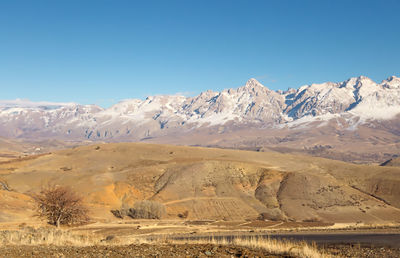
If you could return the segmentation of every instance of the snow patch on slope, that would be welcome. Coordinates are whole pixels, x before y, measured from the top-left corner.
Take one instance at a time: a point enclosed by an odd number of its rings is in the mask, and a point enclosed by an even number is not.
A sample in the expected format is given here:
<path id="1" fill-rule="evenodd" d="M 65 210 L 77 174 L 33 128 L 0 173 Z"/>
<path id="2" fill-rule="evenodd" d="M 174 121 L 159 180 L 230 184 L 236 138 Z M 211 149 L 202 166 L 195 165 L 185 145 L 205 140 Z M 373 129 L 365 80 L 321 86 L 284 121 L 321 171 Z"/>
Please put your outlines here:
<path id="1" fill-rule="evenodd" d="M 106 110 L 94 105 L 81 105 L 73 103 L 36 102 L 26 100 L 0 100 L 0 132 L 22 132 L 26 135 L 39 133 L 46 136 L 48 132 L 63 135 L 73 132 L 80 132 L 87 137 L 99 137 L 133 134 L 137 137 L 150 137 L 151 133 L 173 128 L 177 133 L 181 129 L 188 129 L 211 126 L 223 125 L 229 122 L 235 125 L 247 125 L 273 128 L 297 128 L 320 127 L 331 124 L 335 121 L 338 127 L 348 127 L 355 130 L 361 124 L 368 123 L 372 120 L 386 120 L 395 118 L 400 112 L 400 79 L 393 76 L 379 84 L 364 76 L 351 78 L 345 82 L 337 83 L 329 82 L 302 86 L 298 90 L 292 89 L 285 91 L 273 91 L 263 86 L 256 79 L 251 79 L 243 86 L 236 89 L 228 89 L 220 92 L 206 91 L 195 97 L 176 96 L 157 96 L 149 97 L 143 100 L 135 99 L 129 99 L 119 102 Z"/>

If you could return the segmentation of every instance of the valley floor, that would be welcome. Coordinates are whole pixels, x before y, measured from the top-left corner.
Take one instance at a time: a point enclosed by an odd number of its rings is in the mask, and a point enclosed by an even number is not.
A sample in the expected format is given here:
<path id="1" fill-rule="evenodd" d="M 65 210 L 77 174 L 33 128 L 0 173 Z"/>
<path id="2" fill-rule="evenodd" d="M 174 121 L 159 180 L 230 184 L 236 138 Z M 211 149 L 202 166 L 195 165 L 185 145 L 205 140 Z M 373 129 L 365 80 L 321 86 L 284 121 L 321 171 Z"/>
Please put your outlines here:
<path id="1" fill-rule="evenodd" d="M 245 247 L 230 245 L 206 244 L 167 244 L 142 244 L 118 245 L 71 246 L 39 245 L 12 245 L 0 246 L 0 257 L 255 257 L 307 257 L 303 256 L 292 255 L 284 252 L 279 254 L 260 248 Z M 400 248 L 395 248 L 388 246 L 379 246 L 359 244 L 333 244 L 317 245 L 313 247 L 323 253 L 325 257 L 400 257 Z M 320 257 L 316 254 L 310 257 Z"/>
<path id="2" fill-rule="evenodd" d="M 2 224 L 0 234 L 0 257 L 337 257 L 400 257 L 400 225 L 326 225 L 316 225 L 311 222 L 305 223 L 279 224 L 280 228 L 262 227 L 262 220 L 256 224 L 249 222 L 171 221 L 145 220 L 123 220 L 118 223 L 96 223 L 73 228 L 66 227 L 60 230 L 44 225 L 36 228 L 32 225 Z M 297 255 L 288 251 L 308 249 L 312 256 Z"/>

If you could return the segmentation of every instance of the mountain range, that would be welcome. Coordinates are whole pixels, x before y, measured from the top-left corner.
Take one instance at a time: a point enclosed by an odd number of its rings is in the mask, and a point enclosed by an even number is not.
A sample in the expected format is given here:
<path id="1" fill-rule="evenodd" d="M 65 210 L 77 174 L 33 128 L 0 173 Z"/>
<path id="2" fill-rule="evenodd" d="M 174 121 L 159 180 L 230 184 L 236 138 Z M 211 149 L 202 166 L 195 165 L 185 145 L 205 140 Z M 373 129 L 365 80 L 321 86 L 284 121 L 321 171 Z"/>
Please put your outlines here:
<path id="1" fill-rule="evenodd" d="M 151 96 L 144 100 L 132 99 L 124 100 L 106 109 L 95 105 L 83 105 L 72 103 L 33 102 L 20 100 L 10 101 L 0 101 L 0 136 L 8 138 L 37 139 L 53 139 L 79 141 L 85 140 L 100 141 L 144 141 L 181 144 L 244 148 L 266 148 L 292 150 L 299 150 L 316 153 L 338 151 L 357 152 L 356 148 L 362 148 L 368 152 L 368 148 L 373 147 L 375 156 L 371 158 L 361 158 L 362 161 L 379 161 L 396 156 L 400 147 L 400 78 L 392 76 L 378 84 L 365 76 L 359 76 L 337 83 L 330 82 L 319 84 L 306 85 L 299 88 L 282 91 L 270 90 L 255 79 L 251 79 L 243 86 L 236 89 L 227 89 L 220 92 L 206 91 L 194 97 L 188 97 L 175 95 Z"/>

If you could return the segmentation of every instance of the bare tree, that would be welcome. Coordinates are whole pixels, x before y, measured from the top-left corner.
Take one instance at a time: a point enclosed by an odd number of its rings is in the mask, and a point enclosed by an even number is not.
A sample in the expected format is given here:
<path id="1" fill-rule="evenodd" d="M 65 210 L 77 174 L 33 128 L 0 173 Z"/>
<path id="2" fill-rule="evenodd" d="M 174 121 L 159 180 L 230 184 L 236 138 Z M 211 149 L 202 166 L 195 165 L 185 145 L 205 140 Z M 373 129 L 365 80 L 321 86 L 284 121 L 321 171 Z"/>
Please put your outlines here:
<path id="1" fill-rule="evenodd" d="M 74 192 L 68 187 L 60 186 L 49 186 L 41 191 L 40 193 L 34 196 L 34 200 L 36 201 L 37 205 L 37 214 L 39 217 L 47 219 L 48 223 L 60 227 L 60 225 L 65 225 L 80 224 L 88 221 L 88 210 L 83 203 L 82 197 L 78 195 Z"/>

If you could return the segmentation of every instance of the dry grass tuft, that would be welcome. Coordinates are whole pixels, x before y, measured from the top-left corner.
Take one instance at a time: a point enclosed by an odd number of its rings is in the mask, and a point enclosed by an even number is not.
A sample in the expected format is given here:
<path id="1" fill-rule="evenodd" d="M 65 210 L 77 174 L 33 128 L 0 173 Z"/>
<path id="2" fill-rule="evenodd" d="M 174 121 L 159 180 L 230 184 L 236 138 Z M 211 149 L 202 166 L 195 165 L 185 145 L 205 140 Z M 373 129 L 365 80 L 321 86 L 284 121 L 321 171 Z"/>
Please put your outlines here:
<path id="1" fill-rule="evenodd" d="M 246 247 L 256 249 L 263 249 L 272 254 L 314 258 L 321 257 L 323 258 L 331 256 L 318 249 L 316 245 L 310 245 L 304 242 L 294 242 L 285 240 L 267 239 L 259 237 L 249 237 L 237 236 L 228 238 L 224 237 L 194 238 L 186 238 L 178 239 L 167 236 L 145 237 L 131 236 L 127 238 L 123 239 L 114 238 L 114 236 L 110 236 L 104 239 L 100 236 L 93 234 L 78 234 L 69 230 L 52 228 L 39 228 L 27 227 L 20 230 L 6 230 L 0 231 L 0 245 L 43 245 L 66 246 L 85 246 L 108 245 L 112 246 L 119 245 L 139 244 L 144 243 L 157 245 L 170 244 L 202 244 L 225 245 Z"/>
<path id="2" fill-rule="evenodd" d="M 317 245 L 310 245 L 304 242 L 296 242 L 285 240 L 279 240 L 267 238 L 253 237 L 239 237 L 225 238 L 227 237 L 217 237 L 202 238 L 194 239 L 196 238 L 174 239 L 168 238 L 164 239 L 165 242 L 173 244 L 203 244 L 226 245 L 230 245 L 246 247 L 258 249 L 263 249 L 273 254 L 286 255 L 297 257 L 318 258 L 326 258 L 331 256 L 322 250 L 318 250 Z"/>
<path id="3" fill-rule="evenodd" d="M 87 246 L 94 245 L 100 242 L 100 240 L 92 235 L 75 234 L 67 230 L 64 230 L 52 228 L 39 228 L 27 227 L 20 230 L 6 230 L 0 231 L 0 245 L 52 245 L 63 246 L 67 245 L 74 246 Z"/>

